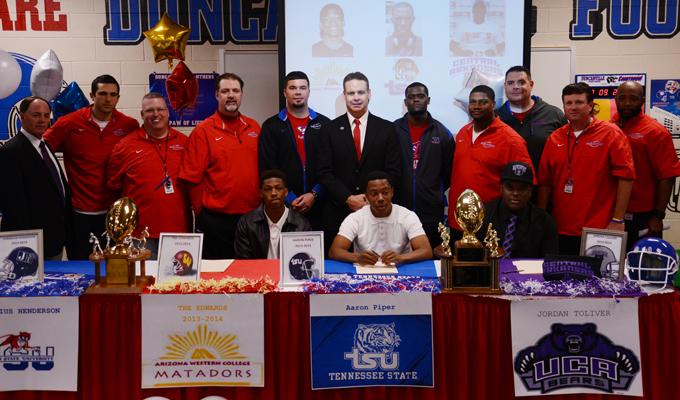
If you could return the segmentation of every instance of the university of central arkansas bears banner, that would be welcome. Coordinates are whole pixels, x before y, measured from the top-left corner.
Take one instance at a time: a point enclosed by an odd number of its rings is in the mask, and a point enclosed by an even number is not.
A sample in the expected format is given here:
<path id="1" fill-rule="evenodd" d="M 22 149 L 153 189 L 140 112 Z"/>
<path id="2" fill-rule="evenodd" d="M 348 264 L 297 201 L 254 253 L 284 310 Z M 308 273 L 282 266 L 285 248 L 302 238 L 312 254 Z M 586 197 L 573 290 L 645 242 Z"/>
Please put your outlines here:
<path id="1" fill-rule="evenodd" d="M 142 295 L 142 388 L 197 386 L 264 386 L 264 302 L 262 294 L 214 295 Z"/>
<path id="2" fill-rule="evenodd" d="M 430 293 L 404 293 L 400 294 L 358 294 L 314 295 L 310 296 L 312 389 L 369 386 L 416 386 L 433 387 L 432 324 L 432 305 Z"/>
<path id="3" fill-rule="evenodd" d="M 78 332 L 79 318 L 78 297 L 37 297 L 3 298 L 0 307 L 0 391 L 33 390 L 76 391 L 78 374 Z"/>
<path id="4" fill-rule="evenodd" d="M 638 299 L 604 299 L 581 299 L 525 300 L 512 303 L 511 310 L 513 361 L 515 396 L 532 396 L 550 394 L 590 393 L 643 396 L 638 317 Z"/>

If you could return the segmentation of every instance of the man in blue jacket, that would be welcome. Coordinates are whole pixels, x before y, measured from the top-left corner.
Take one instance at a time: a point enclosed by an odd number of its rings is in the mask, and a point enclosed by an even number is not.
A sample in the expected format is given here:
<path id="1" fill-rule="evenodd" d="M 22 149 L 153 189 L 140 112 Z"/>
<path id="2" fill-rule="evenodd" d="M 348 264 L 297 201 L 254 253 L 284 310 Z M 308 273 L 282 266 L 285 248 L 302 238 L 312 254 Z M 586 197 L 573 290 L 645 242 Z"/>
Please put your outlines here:
<path id="1" fill-rule="evenodd" d="M 312 221 L 315 229 L 320 229 L 319 206 L 319 198 L 322 190 L 316 176 L 316 167 L 319 150 L 318 138 L 321 125 L 329 121 L 328 118 L 316 112 L 308 107 L 308 100 L 310 93 L 308 76 L 304 72 L 298 71 L 291 71 L 285 78 L 283 94 L 287 106 L 277 114 L 266 120 L 262 125 L 258 146 L 258 157 L 260 173 L 274 169 L 281 170 L 287 177 L 289 191 L 286 201 L 292 209 L 305 215 Z"/>
<path id="2" fill-rule="evenodd" d="M 438 223 L 444 221 L 445 190 L 449 187 L 455 142 L 450 131 L 430 115 L 427 110 L 430 100 L 428 88 L 420 82 L 414 82 L 406 88 L 404 102 L 408 112 L 403 117 L 395 121 L 398 135 L 403 167 L 402 179 L 397 203 L 415 212 L 421 221 L 429 241 L 433 248 L 442 242 L 438 232 Z"/>

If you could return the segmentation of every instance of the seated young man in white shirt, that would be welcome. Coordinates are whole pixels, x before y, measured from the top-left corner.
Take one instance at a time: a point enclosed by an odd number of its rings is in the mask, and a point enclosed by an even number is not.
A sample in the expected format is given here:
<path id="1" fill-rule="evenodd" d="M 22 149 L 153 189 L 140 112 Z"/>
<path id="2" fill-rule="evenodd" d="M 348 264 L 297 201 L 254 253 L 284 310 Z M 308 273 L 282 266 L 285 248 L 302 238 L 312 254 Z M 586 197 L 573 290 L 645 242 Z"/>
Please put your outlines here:
<path id="1" fill-rule="evenodd" d="M 370 265 L 380 264 L 391 265 L 418 261 L 432 258 L 432 249 L 420 221 L 415 213 L 403 207 L 392 203 L 394 191 L 391 179 L 387 174 L 381 171 L 374 171 L 367 176 L 365 191 L 365 196 L 368 204 L 345 218 L 329 250 L 329 258 L 341 261 Z M 354 252 L 348 251 L 353 244 Z"/>

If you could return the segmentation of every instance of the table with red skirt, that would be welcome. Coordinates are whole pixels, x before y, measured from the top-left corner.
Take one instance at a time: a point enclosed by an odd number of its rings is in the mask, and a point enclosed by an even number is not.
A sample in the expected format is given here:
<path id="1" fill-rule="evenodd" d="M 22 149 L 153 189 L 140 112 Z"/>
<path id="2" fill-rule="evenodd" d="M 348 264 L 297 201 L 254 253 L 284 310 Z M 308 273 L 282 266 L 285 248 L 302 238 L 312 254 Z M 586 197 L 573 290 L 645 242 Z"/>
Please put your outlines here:
<path id="1" fill-rule="evenodd" d="M 199 400 L 215 394 L 229 400 L 281 399 L 285 400 L 326 399 L 348 400 L 357 399 L 412 399 L 416 400 L 467 399 L 514 399 L 514 390 L 510 309 L 511 301 L 507 298 L 450 294 L 434 294 L 432 300 L 433 322 L 434 388 L 388 387 L 373 387 L 319 390 L 311 391 L 309 294 L 297 292 L 277 292 L 264 294 L 265 342 L 265 386 L 261 388 L 243 387 L 199 387 L 152 389 L 141 389 L 141 295 L 87 294 L 80 297 L 78 392 L 29 391 L 0 392 L 0 400 L 76 399 L 139 400 L 158 395 L 173 400 Z M 678 291 L 639 298 L 639 322 L 644 399 L 654 400 L 679 399 L 680 395 L 676 385 L 680 368 L 680 304 Z M 604 399 L 631 399 L 629 396 L 605 395 L 572 395 L 550 395 L 551 400 Z"/>

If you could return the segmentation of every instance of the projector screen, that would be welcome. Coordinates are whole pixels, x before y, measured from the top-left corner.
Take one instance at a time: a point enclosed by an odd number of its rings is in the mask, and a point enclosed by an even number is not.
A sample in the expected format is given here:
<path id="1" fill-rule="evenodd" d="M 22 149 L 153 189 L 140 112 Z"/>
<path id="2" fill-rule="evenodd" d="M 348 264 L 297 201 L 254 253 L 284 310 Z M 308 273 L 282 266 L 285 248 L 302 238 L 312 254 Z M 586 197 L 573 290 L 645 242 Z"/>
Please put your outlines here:
<path id="1" fill-rule="evenodd" d="M 431 100 L 429 111 L 455 134 L 461 126 L 468 122 L 467 101 L 470 89 L 478 84 L 487 84 L 496 91 L 498 106 L 503 102 L 503 80 L 505 71 L 512 65 L 529 65 L 529 35 L 525 33 L 525 18 L 528 14 L 528 7 L 523 0 L 412 0 L 407 2 L 378 0 L 285 0 L 280 15 L 279 35 L 280 79 L 289 71 L 298 70 L 306 72 L 310 79 L 310 107 L 332 118 L 346 112 L 342 89 L 342 80 L 347 73 L 360 70 L 368 77 L 371 91 L 369 112 L 392 121 L 406 113 L 403 103 L 405 86 L 415 81 L 423 82 L 429 89 Z"/>

